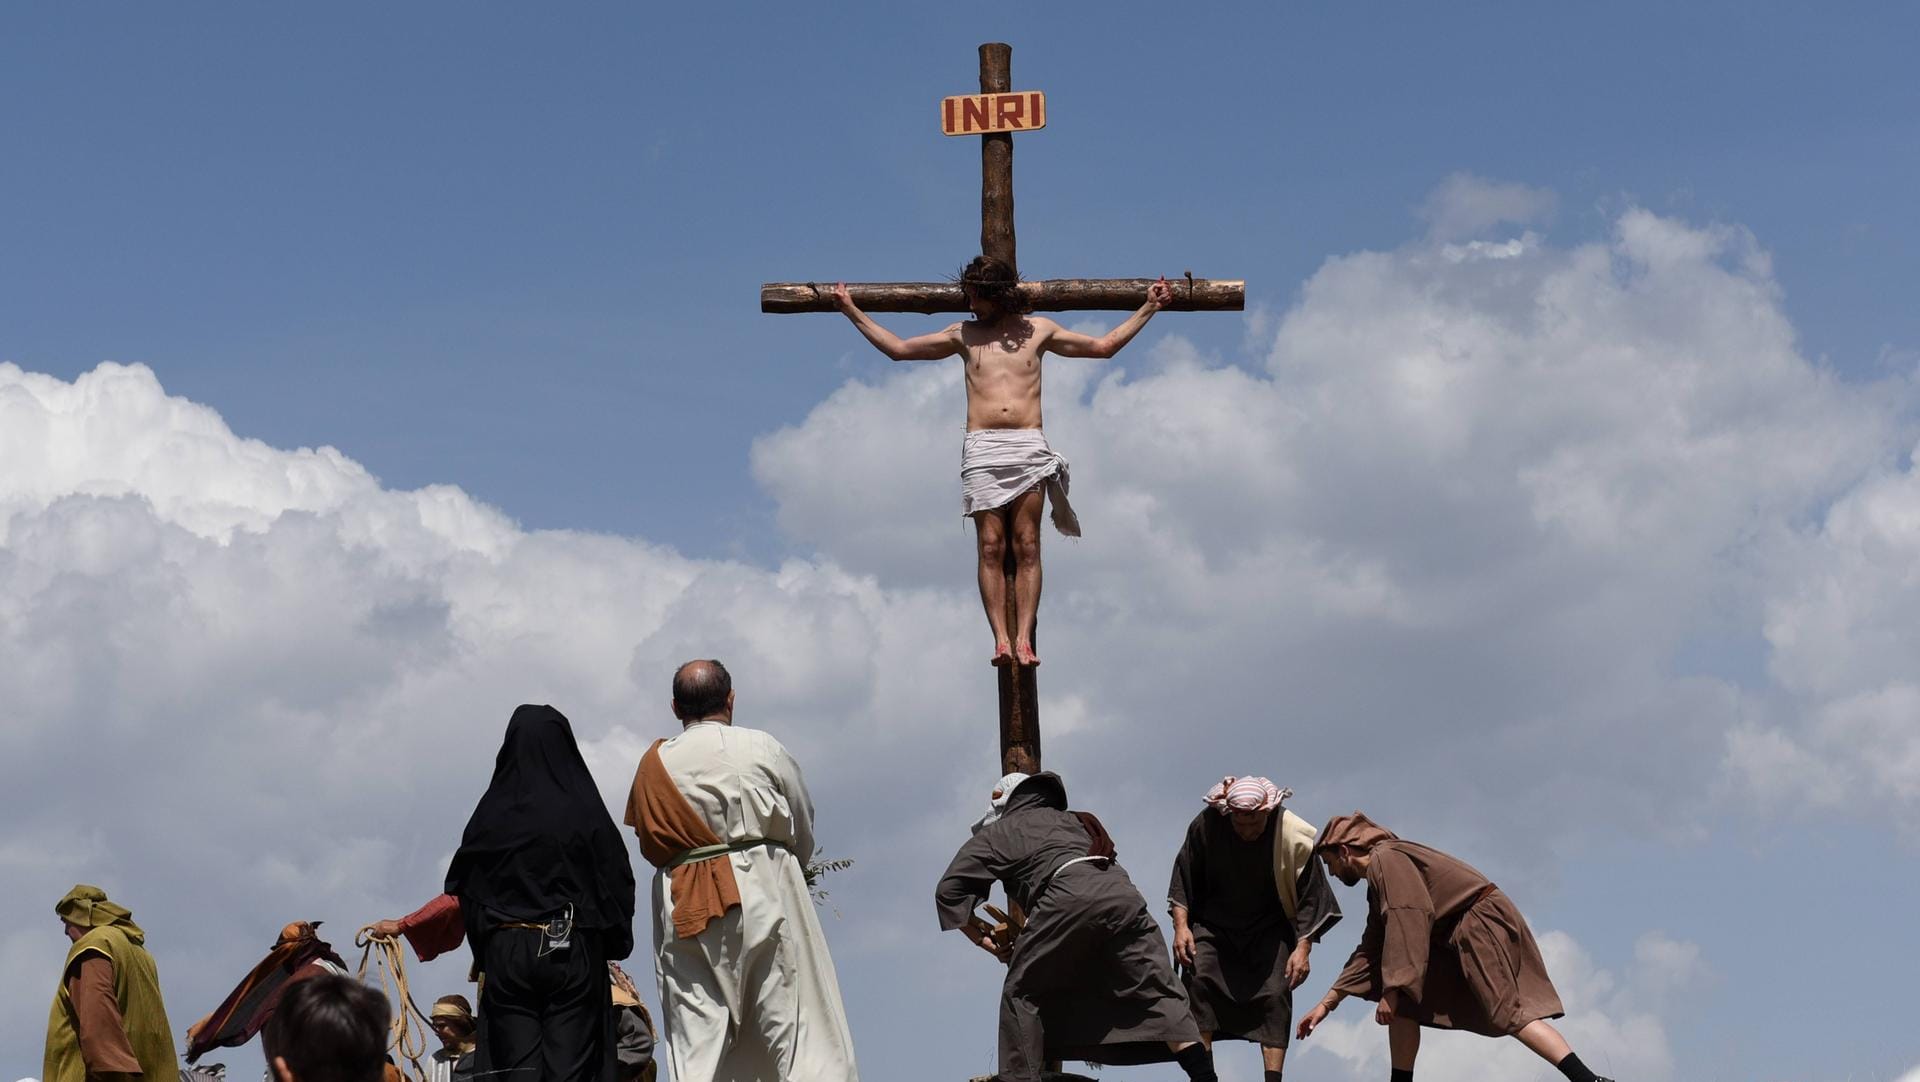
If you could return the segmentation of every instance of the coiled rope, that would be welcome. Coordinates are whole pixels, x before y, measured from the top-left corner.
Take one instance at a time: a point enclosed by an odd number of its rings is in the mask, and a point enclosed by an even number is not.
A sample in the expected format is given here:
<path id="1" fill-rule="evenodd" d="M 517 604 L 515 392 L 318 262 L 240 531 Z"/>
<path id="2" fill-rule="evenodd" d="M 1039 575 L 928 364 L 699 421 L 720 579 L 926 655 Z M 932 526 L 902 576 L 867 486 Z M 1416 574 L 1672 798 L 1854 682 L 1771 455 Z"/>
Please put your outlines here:
<path id="1" fill-rule="evenodd" d="M 367 983 L 367 974 L 377 955 L 380 987 L 389 1000 L 397 1005 L 393 1013 L 389 1050 L 406 1059 L 414 1067 L 413 1079 L 424 1082 L 428 1075 L 420 1060 L 429 1053 L 428 1039 L 431 1034 L 430 1022 L 411 997 L 404 966 L 404 953 L 396 937 L 374 935 L 371 925 L 359 929 L 353 942 L 363 950 L 356 978 Z"/>

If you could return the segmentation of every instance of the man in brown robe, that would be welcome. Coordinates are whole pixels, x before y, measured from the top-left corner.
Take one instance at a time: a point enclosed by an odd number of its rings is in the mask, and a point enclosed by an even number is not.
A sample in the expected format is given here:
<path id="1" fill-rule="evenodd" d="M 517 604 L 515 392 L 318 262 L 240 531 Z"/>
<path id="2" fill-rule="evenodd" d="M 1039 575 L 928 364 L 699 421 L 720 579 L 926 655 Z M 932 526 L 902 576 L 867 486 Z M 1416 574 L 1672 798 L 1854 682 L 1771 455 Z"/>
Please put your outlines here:
<path id="1" fill-rule="evenodd" d="M 1281 805 L 1290 792 L 1261 777 L 1225 777 L 1205 796 L 1207 806 L 1192 820 L 1173 868 L 1168 895 L 1174 930 L 1174 957 L 1180 967 L 1202 1040 L 1239 1039 L 1260 1044 L 1266 1082 L 1279 1082 L 1292 1024 L 1292 991 L 1309 976 L 1311 946 L 1340 919 L 1340 911 L 1321 863 L 1312 858 L 1313 828 Z"/>
<path id="2" fill-rule="evenodd" d="M 1210 1053 L 1201 1043 L 1183 992 L 1168 965 L 1165 941 L 1138 891 L 1107 849 L 1093 853 L 1096 839 L 1086 823 L 1067 808 L 1064 787 L 1056 774 L 1007 775 L 996 789 L 994 807 L 953 859 L 935 891 L 941 928 L 962 931 L 976 944 L 1008 962 L 999 1018 L 999 1078 L 1007 1082 L 1038 1082 L 1048 1060 L 1076 1059 L 1109 1064 L 1133 1064 L 1174 1059 L 1194 1082 L 1215 1082 Z M 1010 902 L 1027 916 L 1025 925 L 1009 949 L 973 911 L 988 898 L 994 881 L 1003 882 Z"/>
<path id="3" fill-rule="evenodd" d="M 1330 873 L 1350 887 L 1365 878 L 1368 884 L 1368 921 L 1360 942 L 1325 998 L 1300 1023 L 1297 1034 L 1305 1039 L 1347 995 L 1377 1001 L 1376 1021 L 1388 1027 L 1392 1082 L 1411 1082 L 1422 1026 L 1515 1038 L 1558 1068 L 1571 1082 L 1604 1082 L 1580 1061 L 1563 1037 L 1548 1021 L 1564 1013 L 1532 934 L 1518 910 L 1504 893 L 1471 866 L 1435 849 L 1403 840 L 1359 812 L 1332 818 L 1320 834 L 1315 849 Z"/>

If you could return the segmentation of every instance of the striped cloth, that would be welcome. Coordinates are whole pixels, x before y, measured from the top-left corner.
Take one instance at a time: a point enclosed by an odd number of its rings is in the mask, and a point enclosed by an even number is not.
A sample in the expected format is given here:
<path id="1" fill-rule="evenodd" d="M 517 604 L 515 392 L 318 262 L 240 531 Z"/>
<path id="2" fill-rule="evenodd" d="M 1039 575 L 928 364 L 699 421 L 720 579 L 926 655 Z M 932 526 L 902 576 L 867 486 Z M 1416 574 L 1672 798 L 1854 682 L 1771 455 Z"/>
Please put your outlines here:
<path id="1" fill-rule="evenodd" d="M 1280 787 L 1264 777 L 1242 777 L 1228 776 L 1208 791 L 1204 801 L 1224 815 L 1236 811 L 1269 811 L 1278 807 L 1294 794 L 1291 789 Z"/>

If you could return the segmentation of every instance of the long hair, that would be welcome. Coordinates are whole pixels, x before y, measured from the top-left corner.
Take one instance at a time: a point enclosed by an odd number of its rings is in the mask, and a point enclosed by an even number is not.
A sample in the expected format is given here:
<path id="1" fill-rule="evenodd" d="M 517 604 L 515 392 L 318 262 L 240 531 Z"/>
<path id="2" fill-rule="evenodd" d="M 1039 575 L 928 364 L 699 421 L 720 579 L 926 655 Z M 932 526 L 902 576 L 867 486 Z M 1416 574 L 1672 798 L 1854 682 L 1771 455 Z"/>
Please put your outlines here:
<path id="1" fill-rule="evenodd" d="M 970 289 L 976 297 L 995 306 L 1003 312 L 1024 313 L 1027 307 L 1027 296 L 1020 288 L 1021 280 L 1015 268 L 994 257 L 980 255 L 971 260 L 960 273 L 959 281 L 963 288 Z"/>

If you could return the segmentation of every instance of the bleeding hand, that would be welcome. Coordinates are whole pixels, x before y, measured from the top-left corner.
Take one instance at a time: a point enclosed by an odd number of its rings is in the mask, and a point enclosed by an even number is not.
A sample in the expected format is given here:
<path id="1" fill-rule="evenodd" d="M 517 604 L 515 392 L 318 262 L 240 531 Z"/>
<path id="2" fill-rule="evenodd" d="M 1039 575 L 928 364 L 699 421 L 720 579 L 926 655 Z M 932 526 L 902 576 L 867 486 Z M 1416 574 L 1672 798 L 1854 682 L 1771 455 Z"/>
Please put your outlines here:
<path id="1" fill-rule="evenodd" d="M 1164 308 L 1173 301 L 1173 292 L 1163 275 L 1158 281 L 1150 285 L 1147 297 L 1147 303 L 1156 309 Z"/>

